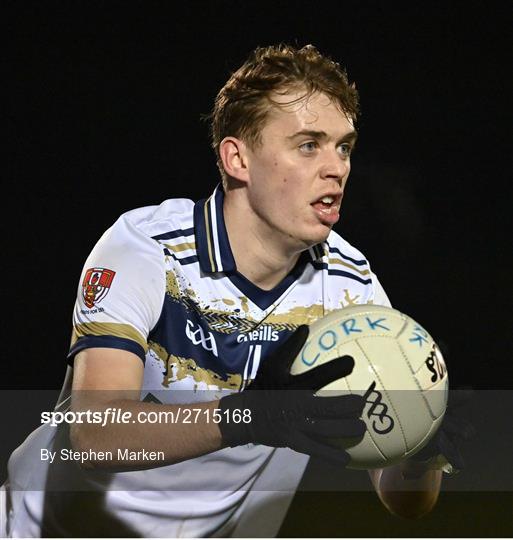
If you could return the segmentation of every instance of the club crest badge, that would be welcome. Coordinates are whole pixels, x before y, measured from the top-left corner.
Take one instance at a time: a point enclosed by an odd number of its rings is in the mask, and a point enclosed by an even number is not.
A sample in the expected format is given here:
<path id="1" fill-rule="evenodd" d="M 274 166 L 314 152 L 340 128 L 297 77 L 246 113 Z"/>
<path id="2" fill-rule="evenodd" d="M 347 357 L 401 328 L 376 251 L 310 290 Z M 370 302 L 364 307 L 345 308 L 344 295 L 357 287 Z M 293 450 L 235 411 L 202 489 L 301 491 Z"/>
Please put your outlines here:
<path id="1" fill-rule="evenodd" d="M 85 305 L 89 308 L 91 308 L 102 300 L 108 293 L 116 272 L 109 269 L 96 267 L 87 270 L 82 283 L 82 293 Z"/>

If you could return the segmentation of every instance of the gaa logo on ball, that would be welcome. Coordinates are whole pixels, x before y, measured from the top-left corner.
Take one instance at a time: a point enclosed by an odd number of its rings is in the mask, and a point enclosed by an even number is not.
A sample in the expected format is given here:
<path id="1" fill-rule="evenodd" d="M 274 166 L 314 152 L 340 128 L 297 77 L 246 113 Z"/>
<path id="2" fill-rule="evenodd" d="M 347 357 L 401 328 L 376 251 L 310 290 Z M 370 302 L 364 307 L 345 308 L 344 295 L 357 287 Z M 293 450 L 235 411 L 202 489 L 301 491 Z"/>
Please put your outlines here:
<path id="1" fill-rule="evenodd" d="M 351 355 L 355 362 L 353 372 L 348 376 L 333 382 L 317 392 L 317 396 L 355 394 L 364 396 L 365 402 L 362 418 L 368 426 L 363 439 L 357 441 L 346 439 L 335 442 L 346 449 L 351 458 L 348 468 L 363 469 L 380 468 L 396 464 L 419 451 L 430 439 L 442 422 L 447 403 L 448 381 L 447 369 L 440 351 L 433 339 L 421 326 L 408 316 L 392 308 L 370 305 L 359 305 L 336 311 L 312 324 L 308 339 L 292 366 L 291 374 L 299 374 L 339 356 Z"/>

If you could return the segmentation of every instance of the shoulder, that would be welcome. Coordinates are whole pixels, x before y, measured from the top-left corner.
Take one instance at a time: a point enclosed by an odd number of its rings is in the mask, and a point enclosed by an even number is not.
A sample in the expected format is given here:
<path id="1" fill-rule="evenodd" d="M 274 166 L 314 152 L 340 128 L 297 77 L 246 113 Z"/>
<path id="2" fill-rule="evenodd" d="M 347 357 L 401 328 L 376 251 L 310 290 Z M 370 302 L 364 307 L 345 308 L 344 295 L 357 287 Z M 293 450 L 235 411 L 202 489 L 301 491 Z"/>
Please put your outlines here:
<path id="1" fill-rule="evenodd" d="M 326 241 L 327 247 L 328 275 L 341 276 L 349 280 L 360 287 L 365 287 L 361 291 L 361 302 L 366 303 L 370 302 L 382 305 L 390 305 L 390 302 L 377 277 L 372 270 L 369 261 L 363 253 L 334 231 L 331 231 Z"/>
<path id="2" fill-rule="evenodd" d="M 359 283 L 367 287 L 372 285 L 372 279 L 370 266 L 368 261 L 364 255 L 336 232 L 331 231 L 327 239 L 325 248 L 324 259 L 327 263 L 328 275 L 346 278 Z"/>
<path id="3" fill-rule="evenodd" d="M 117 222 L 126 223 L 135 228 L 143 234 L 149 237 L 155 237 L 183 228 L 189 228 L 193 226 L 193 215 L 194 201 L 187 199 L 168 199 L 159 205 L 149 206 L 133 209 L 121 215 Z"/>
<path id="4" fill-rule="evenodd" d="M 125 249 L 135 245 L 150 244 L 156 245 L 163 238 L 172 238 L 186 233 L 193 234 L 193 214 L 194 202 L 187 199 L 168 199 L 159 205 L 147 206 L 130 210 L 122 214 L 102 236 L 99 243 L 107 243 L 112 246 L 116 245 Z"/>
<path id="5" fill-rule="evenodd" d="M 357 249 L 335 231 L 331 231 L 327 239 L 328 254 L 330 258 L 335 258 L 339 256 L 348 261 L 358 266 L 362 266 L 369 267 L 369 262 L 362 252 Z"/>

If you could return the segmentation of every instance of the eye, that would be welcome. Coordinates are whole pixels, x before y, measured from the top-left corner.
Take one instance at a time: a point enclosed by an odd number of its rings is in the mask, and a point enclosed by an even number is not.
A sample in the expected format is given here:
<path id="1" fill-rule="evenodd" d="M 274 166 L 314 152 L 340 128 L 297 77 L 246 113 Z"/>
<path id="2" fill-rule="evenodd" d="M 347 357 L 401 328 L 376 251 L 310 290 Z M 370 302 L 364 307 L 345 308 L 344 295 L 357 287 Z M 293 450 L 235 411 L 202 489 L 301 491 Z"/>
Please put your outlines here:
<path id="1" fill-rule="evenodd" d="M 309 142 L 302 143 L 299 147 L 300 151 L 307 154 L 313 153 L 317 148 L 317 143 L 314 141 L 307 141 Z"/>
<path id="2" fill-rule="evenodd" d="M 341 154 L 343 158 L 347 158 L 351 155 L 352 149 L 353 149 L 351 144 L 347 143 L 343 143 L 338 146 L 338 150 L 340 154 Z"/>

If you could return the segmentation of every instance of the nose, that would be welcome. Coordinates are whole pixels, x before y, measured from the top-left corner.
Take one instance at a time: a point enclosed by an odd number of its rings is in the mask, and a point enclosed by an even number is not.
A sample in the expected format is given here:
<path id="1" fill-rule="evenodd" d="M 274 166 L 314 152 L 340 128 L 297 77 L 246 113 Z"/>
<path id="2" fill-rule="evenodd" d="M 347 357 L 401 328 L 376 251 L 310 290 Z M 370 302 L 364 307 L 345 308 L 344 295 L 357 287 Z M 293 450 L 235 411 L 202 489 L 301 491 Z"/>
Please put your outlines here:
<path id="1" fill-rule="evenodd" d="M 328 180 L 335 180 L 340 186 L 344 182 L 348 175 L 350 170 L 350 162 L 349 158 L 343 158 L 340 153 L 334 149 L 330 149 L 325 151 L 324 159 L 322 164 L 321 173 L 321 178 Z"/>

